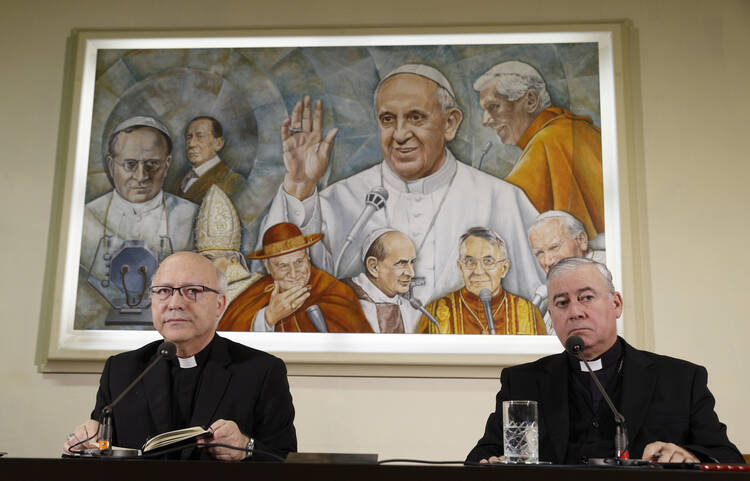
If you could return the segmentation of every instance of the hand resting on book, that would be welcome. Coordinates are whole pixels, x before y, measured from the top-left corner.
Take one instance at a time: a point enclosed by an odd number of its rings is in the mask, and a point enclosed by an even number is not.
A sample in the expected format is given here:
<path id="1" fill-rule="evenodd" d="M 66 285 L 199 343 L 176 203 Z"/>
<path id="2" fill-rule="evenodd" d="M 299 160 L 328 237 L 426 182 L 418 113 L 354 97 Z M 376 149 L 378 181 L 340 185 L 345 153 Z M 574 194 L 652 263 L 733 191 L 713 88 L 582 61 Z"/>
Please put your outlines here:
<path id="1" fill-rule="evenodd" d="M 224 444 L 241 448 L 245 448 L 248 444 L 250 440 L 248 436 L 244 435 L 234 421 L 219 419 L 210 426 L 212 433 L 211 437 L 202 438 L 197 441 L 199 445 L 204 444 L 211 444 L 215 443 Z M 220 447 L 211 447 L 207 449 L 211 456 L 219 460 L 228 461 L 244 460 L 248 455 L 248 453 L 238 450 Z"/>

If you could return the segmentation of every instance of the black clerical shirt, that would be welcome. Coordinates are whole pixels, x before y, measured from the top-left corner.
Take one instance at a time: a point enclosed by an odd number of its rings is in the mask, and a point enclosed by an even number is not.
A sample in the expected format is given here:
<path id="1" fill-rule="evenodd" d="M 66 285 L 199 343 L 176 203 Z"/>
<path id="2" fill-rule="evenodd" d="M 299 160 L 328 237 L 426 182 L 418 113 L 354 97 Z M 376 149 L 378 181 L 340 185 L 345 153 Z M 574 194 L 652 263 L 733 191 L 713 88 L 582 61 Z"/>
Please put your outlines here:
<path id="1" fill-rule="evenodd" d="M 194 356 L 197 365 L 194 367 L 186 368 L 180 367 L 179 359 L 170 360 L 171 387 L 171 403 L 172 411 L 171 430 L 182 429 L 182 428 L 191 427 L 191 421 L 194 407 L 201 380 L 202 373 L 214 343 L 215 336 L 207 346 Z"/>
<path id="2" fill-rule="evenodd" d="M 588 458 L 612 457 L 614 453 L 614 440 L 615 430 L 614 415 L 595 384 L 588 370 L 581 370 L 579 358 L 568 354 L 569 370 L 569 414 L 570 424 L 568 448 L 566 455 L 566 464 L 577 464 Z M 614 345 L 600 357 L 602 368 L 594 373 L 617 407 L 620 403 L 621 372 L 623 363 L 623 352 L 622 341 L 618 338 Z"/>

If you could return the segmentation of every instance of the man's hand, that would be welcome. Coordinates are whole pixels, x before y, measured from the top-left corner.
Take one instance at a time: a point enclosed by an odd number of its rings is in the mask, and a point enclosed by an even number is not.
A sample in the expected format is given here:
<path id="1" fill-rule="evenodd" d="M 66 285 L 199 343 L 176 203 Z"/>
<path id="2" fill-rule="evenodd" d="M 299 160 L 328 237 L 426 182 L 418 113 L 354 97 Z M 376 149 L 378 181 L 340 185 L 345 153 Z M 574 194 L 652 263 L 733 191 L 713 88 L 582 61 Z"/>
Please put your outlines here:
<path id="1" fill-rule="evenodd" d="M 75 454 L 75 452 L 98 447 L 99 433 L 99 423 L 94 420 L 87 420 L 87 421 L 77 426 L 73 432 L 69 435 L 63 446 L 64 453 L 69 454 Z M 73 451 L 70 451 L 71 447 Z"/>
<path id="2" fill-rule="evenodd" d="M 649 444 L 645 447 L 642 457 L 645 460 L 662 463 L 695 463 L 699 462 L 698 458 L 689 451 L 675 444 L 657 441 Z"/>
<path id="3" fill-rule="evenodd" d="M 481 459 L 479 462 L 482 464 L 494 464 L 504 462 L 506 458 L 503 456 L 498 457 L 496 456 L 492 456 L 488 459 Z"/>
<path id="4" fill-rule="evenodd" d="M 311 117 L 311 101 L 309 96 L 305 96 L 303 100 L 296 103 L 292 113 L 292 118 L 284 121 L 281 131 L 284 164 L 286 168 L 286 173 L 283 181 L 284 191 L 302 201 L 313 194 L 317 183 L 327 168 L 328 160 L 338 128 L 331 129 L 323 140 L 322 133 L 322 100 L 317 100 Z"/>
<path id="5" fill-rule="evenodd" d="M 279 292 L 279 285 L 274 281 L 274 288 L 271 294 L 270 300 L 265 312 L 266 323 L 272 328 L 281 320 L 290 315 L 302 306 L 305 301 L 310 295 L 310 286 L 308 285 L 293 288 L 283 292 Z"/>
<path id="6" fill-rule="evenodd" d="M 209 437 L 198 440 L 198 445 L 214 443 L 224 444 L 243 449 L 247 447 L 249 442 L 249 438 L 240 432 L 239 428 L 234 421 L 219 419 L 209 427 L 213 434 Z M 224 461 L 237 461 L 245 459 L 249 455 L 246 451 L 220 447 L 209 447 L 208 450 L 212 457 Z"/>

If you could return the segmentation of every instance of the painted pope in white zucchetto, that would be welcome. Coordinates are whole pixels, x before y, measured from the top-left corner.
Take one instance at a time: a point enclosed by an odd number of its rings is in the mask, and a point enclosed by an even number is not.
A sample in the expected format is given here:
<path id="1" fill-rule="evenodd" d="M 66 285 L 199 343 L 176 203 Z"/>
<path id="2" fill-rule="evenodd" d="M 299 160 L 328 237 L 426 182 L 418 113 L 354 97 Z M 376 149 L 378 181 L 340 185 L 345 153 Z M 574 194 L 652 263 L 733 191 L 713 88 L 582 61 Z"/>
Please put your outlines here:
<path id="1" fill-rule="evenodd" d="M 105 324 L 133 325 L 150 324 L 150 302 L 146 290 L 159 262 L 174 252 L 193 249 L 193 222 L 198 209 L 198 205 L 163 191 L 163 186 L 171 161 L 172 142 L 167 127 L 153 117 L 137 116 L 128 119 L 117 125 L 110 135 L 105 165 L 107 174 L 114 188 L 110 191 L 86 204 L 84 213 L 80 264 L 89 284 L 112 307 Z M 96 308 L 97 299 L 86 299 L 84 294 L 78 305 L 83 310 Z M 87 325 L 96 328 L 104 327 Z"/>
<path id="2" fill-rule="evenodd" d="M 447 146 L 455 136 L 464 115 L 457 105 L 453 89 L 446 77 L 434 67 L 418 64 L 406 64 L 385 75 L 375 90 L 374 100 L 383 160 L 372 167 L 333 184 L 318 192 L 316 184 L 328 167 L 328 159 L 338 129 L 331 129 L 324 137 L 322 133 L 322 102 L 318 101 L 312 106 L 309 97 L 298 103 L 282 127 L 285 175 L 259 233 L 261 239 L 266 229 L 280 222 L 290 222 L 299 226 L 304 234 L 324 233 L 323 241 L 310 248 L 314 265 L 343 278 L 356 276 L 363 268 L 357 257 L 364 235 L 378 228 L 396 228 L 414 241 L 417 253 L 413 292 L 424 303 L 460 288 L 463 280 L 454 262 L 448 260 L 458 258 L 457 236 L 474 226 L 485 226 L 499 233 L 507 242 L 509 256 L 513 268 L 505 280 L 507 289 L 529 299 L 544 279 L 530 247 L 525 234 L 538 213 L 520 189 L 457 160 Z M 358 232 L 351 234 L 352 228 L 365 206 L 365 196 L 376 187 L 388 191 L 385 206 L 375 212 Z"/>
<path id="3" fill-rule="evenodd" d="M 195 250 L 208 259 L 219 269 L 224 273 L 228 281 L 228 286 L 225 292 L 227 300 L 227 306 L 241 293 L 261 277 L 260 273 L 250 273 L 244 255 L 240 252 L 242 227 L 236 211 L 229 197 L 217 185 L 212 185 L 208 190 L 202 202 L 195 224 Z"/>

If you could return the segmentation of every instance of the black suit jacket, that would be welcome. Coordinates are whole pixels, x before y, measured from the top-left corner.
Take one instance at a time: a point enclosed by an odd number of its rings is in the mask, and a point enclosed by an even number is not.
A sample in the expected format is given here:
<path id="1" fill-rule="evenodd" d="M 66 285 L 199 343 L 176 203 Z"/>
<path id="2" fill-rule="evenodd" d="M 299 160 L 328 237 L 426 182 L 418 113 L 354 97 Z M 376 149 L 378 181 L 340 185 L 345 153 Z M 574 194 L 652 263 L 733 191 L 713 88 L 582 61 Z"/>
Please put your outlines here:
<path id="1" fill-rule="evenodd" d="M 707 372 L 705 368 L 685 361 L 635 349 L 623 341 L 624 347 L 620 411 L 627 421 L 630 458 L 640 458 L 646 445 L 655 441 L 671 442 L 688 449 L 703 461 L 744 462 L 737 448 L 727 439 L 725 424 L 720 423 L 714 409 L 715 400 L 707 387 Z M 466 461 L 471 462 L 503 454 L 502 402 L 506 400 L 534 400 L 538 402 L 539 420 L 539 460 L 561 464 L 565 462 L 569 433 L 569 365 L 564 353 L 541 358 L 534 362 L 504 369 L 501 373 L 501 389 L 496 398 L 496 411 L 489 416 L 484 435 L 469 454 Z"/>
<path id="2" fill-rule="evenodd" d="M 215 339 L 201 377 L 190 426 L 209 426 L 219 418 L 236 422 L 242 433 L 257 440 L 255 447 L 284 457 L 297 448 L 296 433 L 293 423 L 294 409 L 283 361 L 267 353 L 247 347 L 216 335 Z M 170 430 L 172 415 L 170 371 L 169 362 L 161 361 L 113 408 L 113 445 L 140 449 L 148 438 Z M 92 419 L 99 420 L 101 410 L 123 391 L 145 368 L 156 357 L 156 350 L 162 341 L 156 341 L 136 350 L 112 356 L 106 362 L 101 378 Z M 185 450 L 183 457 L 191 456 L 189 450 Z"/>

